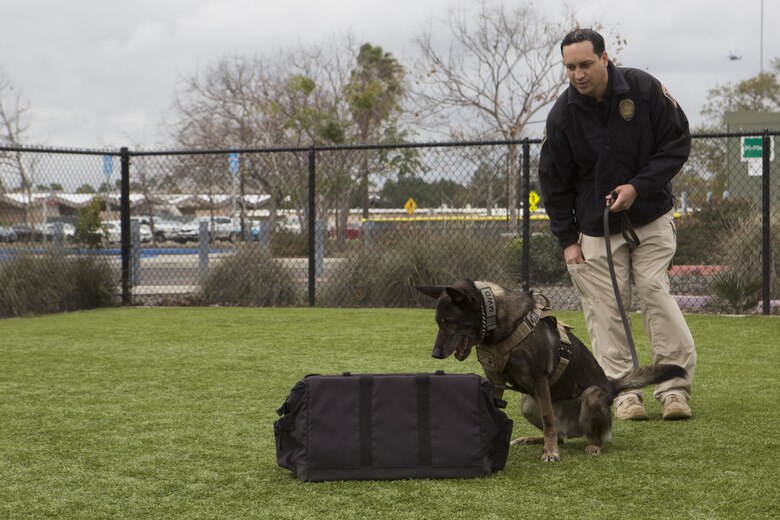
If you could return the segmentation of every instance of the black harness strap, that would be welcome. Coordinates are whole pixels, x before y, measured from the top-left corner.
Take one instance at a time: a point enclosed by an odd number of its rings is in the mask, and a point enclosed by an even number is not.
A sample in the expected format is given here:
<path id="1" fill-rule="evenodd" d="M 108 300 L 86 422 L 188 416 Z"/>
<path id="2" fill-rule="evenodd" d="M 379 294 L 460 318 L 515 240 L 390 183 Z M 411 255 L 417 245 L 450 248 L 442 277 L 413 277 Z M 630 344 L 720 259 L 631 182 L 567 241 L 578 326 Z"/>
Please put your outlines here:
<path id="1" fill-rule="evenodd" d="M 557 353 L 558 359 L 556 369 L 550 378 L 549 383 L 551 387 L 558 381 L 568 367 L 572 351 L 571 344 L 567 344 L 563 342 L 560 342 Z"/>

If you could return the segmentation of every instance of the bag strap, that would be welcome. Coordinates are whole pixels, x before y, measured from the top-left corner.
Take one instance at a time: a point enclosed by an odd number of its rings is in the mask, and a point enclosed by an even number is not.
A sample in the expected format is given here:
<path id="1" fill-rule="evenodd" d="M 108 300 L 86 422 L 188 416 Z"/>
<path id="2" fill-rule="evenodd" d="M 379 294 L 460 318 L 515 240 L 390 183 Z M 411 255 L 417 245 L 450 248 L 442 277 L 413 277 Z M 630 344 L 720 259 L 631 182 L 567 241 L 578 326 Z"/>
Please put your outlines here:
<path id="1" fill-rule="evenodd" d="M 426 373 L 420 373 L 415 376 L 417 395 L 418 454 L 418 463 L 422 466 L 430 466 L 432 462 L 432 449 L 430 415 L 430 375 Z M 372 412 L 373 400 L 373 389 L 374 377 L 370 374 L 359 375 L 359 449 L 361 466 L 371 466 L 373 462 L 372 427 L 373 416 Z"/>
<path id="2" fill-rule="evenodd" d="M 422 466 L 429 466 L 432 462 L 431 433 L 430 422 L 430 376 L 426 373 L 416 374 L 417 394 L 417 411 L 418 433 L 418 463 Z"/>
<path id="3" fill-rule="evenodd" d="M 360 463 L 361 466 L 371 466 L 373 462 L 372 445 L 372 428 L 373 376 L 369 374 L 365 374 L 359 376 L 359 429 Z"/>

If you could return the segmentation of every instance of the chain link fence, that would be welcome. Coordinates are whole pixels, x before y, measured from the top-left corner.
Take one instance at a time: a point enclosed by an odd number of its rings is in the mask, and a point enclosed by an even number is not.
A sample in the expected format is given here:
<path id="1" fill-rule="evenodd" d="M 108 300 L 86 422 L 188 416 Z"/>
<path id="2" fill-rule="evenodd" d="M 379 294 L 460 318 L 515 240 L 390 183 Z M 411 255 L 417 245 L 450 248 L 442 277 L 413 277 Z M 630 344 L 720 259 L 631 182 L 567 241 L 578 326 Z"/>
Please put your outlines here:
<path id="1" fill-rule="evenodd" d="M 88 257 L 95 268 L 108 272 L 115 297 L 125 303 L 291 306 L 427 306 L 432 303 L 413 289 L 416 284 L 446 283 L 462 277 L 487 280 L 546 294 L 555 308 L 578 309 L 580 301 L 572 287 L 557 243 L 550 233 L 538 187 L 537 169 L 540 141 L 475 142 L 329 148 L 174 151 L 76 150 L 0 148 L 0 278 L 8 284 L 0 290 L 0 315 L 14 312 L 2 302 L 15 299 L 10 281 L 28 276 L 21 267 L 44 259 L 54 265 Z M 776 133 L 695 135 L 691 158 L 673 183 L 677 201 L 678 253 L 669 273 L 673 293 L 684 310 L 698 312 L 769 312 L 780 299 L 780 198 L 774 154 Z"/>

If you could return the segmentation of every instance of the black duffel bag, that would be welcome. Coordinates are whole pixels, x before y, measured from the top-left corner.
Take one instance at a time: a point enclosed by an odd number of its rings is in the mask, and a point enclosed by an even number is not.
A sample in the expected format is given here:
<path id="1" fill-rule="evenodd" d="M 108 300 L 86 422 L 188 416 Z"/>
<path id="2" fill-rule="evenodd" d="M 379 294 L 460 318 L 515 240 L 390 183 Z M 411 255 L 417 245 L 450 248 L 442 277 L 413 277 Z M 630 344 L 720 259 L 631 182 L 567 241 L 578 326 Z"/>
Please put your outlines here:
<path id="1" fill-rule="evenodd" d="M 476 374 L 413 374 L 309 375 L 295 385 L 284 404 L 277 411 L 281 417 L 274 424 L 278 465 L 293 471 L 302 481 L 426 478 L 461 478 L 487 476 L 505 466 L 513 422 L 496 406 L 492 395 L 492 383 Z"/>

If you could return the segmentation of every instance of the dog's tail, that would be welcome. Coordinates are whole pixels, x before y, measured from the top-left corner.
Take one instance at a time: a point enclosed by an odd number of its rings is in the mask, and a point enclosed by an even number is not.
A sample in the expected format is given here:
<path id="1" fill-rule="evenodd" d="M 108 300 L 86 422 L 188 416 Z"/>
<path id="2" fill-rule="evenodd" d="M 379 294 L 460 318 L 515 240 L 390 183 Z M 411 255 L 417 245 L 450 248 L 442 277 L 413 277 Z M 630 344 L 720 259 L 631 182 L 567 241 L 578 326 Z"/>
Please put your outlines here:
<path id="1" fill-rule="evenodd" d="M 610 381 L 615 395 L 627 390 L 639 389 L 652 384 L 657 384 L 678 377 L 684 378 L 688 375 L 686 371 L 682 366 L 671 364 L 661 364 L 647 367 L 643 367 L 633 370 L 625 376 Z"/>

